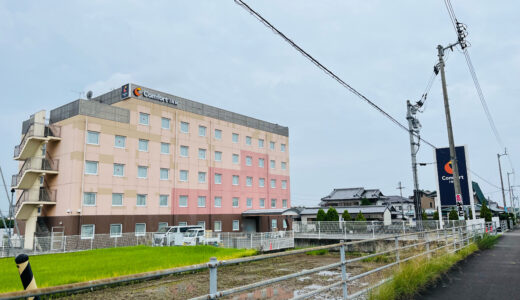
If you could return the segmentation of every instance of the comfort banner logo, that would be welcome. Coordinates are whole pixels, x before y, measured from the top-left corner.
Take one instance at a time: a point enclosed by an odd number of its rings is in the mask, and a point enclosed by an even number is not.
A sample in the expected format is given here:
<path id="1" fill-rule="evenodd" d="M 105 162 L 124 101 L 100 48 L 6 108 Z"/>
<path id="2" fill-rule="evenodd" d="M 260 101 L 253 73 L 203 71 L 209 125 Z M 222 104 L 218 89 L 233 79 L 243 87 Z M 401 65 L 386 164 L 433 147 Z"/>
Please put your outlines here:
<path id="1" fill-rule="evenodd" d="M 135 88 L 133 91 L 133 94 L 138 97 L 141 95 L 141 88 L 137 87 L 139 88 Z"/>
<path id="2" fill-rule="evenodd" d="M 453 171 L 451 161 L 450 161 L 444 165 L 444 170 L 449 174 L 453 175 Z"/>

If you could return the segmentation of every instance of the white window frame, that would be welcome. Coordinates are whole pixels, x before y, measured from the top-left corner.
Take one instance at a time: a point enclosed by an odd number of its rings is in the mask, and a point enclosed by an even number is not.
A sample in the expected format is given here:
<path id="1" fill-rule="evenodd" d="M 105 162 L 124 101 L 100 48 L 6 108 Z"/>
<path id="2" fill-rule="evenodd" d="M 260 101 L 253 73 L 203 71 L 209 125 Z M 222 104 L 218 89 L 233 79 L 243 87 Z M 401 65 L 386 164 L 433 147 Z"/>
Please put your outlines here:
<path id="1" fill-rule="evenodd" d="M 258 165 L 260 168 L 264 168 L 265 164 L 265 159 L 261 158 L 259 158 L 258 161 Z"/>
<path id="2" fill-rule="evenodd" d="M 239 206 L 240 198 L 238 197 L 232 197 L 232 207 L 235 208 L 239 208 Z M 235 203 L 235 199 L 236 201 L 236 206 Z"/>
<path id="3" fill-rule="evenodd" d="M 86 143 L 90 145 L 99 145 L 100 135 L 100 133 L 95 131 L 87 131 L 87 136 Z M 96 137 L 96 141 L 91 143 L 90 138 L 92 135 Z"/>
<path id="4" fill-rule="evenodd" d="M 180 221 L 179 223 L 178 221 L 178 226 L 187 226 L 188 223 L 185 221 Z"/>
<path id="5" fill-rule="evenodd" d="M 147 194 L 137 194 L 136 197 L 136 207 L 146 207 L 147 201 Z M 144 196 L 144 204 L 140 204 L 138 203 L 140 196 Z"/>
<path id="6" fill-rule="evenodd" d="M 139 112 L 139 118 L 138 122 L 140 125 L 144 125 L 149 126 L 150 120 L 150 114 L 142 112 Z M 141 122 L 141 117 L 146 117 L 146 123 Z"/>
<path id="7" fill-rule="evenodd" d="M 168 222 L 158 222 L 158 228 L 157 232 L 158 231 L 163 227 L 168 227 Z"/>
<path id="8" fill-rule="evenodd" d="M 253 198 L 246 198 L 246 207 L 248 208 L 252 208 L 253 206 Z"/>
<path id="9" fill-rule="evenodd" d="M 240 227 L 240 225 L 239 220 L 233 220 L 232 223 L 232 231 L 239 231 Z"/>
<path id="10" fill-rule="evenodd" d="M 169 199 L 169 195 L 164 194 L 160 194 L 159 197 L 159 207 L 168 207 Z M 166 204 L 164 206 L 161 201 L 163 198 L 164 196 L 166 200 Z"/>
<path id="11" fill-rule="evenodd" d="M 187 122 L 181 121 L 180 124 L 180 132 L 183 133 L 189 133 L 189 124 L 190 126 L 189 122 Z M 187 130 L 182 129 L 184 128 L 182 127 L 187 126 Z"/>
<path id="12" fill-rule="evenodd" d="M 83 197 L 82 206 L 84 206 L 95 207 L 97 202 L 97 193 L 95 192 L 85 192 L 83 193 Z M 90 195 L 94 195 L 94 203 L 92 204 L 86 204 L 85 201 L 85 197 L 87 194 Z"/>
<path id="13" fill-rule="evenodd" d="M 288 200 L 286 199 L 282 199 L 282 208 L 287 208 L 288 206 Z"/>
<path id="14" fill-rule="evenodd" d="M 246 156 L 246 158 L 245 162 L 246 166 L 252 166 L 252 164 L 253 158 L 250 156 Z"/>
<path id="15" fill-rule="evenodd" d="M 215 140 L 221 140 L 222 138 L 222 130 L 218 129 L 215 129 L 214 132 L 214 136 Z"/>
<path id="16" fill-rule="evenodd" d="M 142 179 L 147 179 L 148 171 L 148 166 L 138 166 L 137 174 L 137 178 Z M 144 177 L 140 176 L 139 171 L 139 170 L 143 170 L 143 168 L 146 172 L 146 175 Z"/>
<path id="17" fill-rule="evenodd" d="M 234 143 L 238 143 L 239 141 L 239 134 L 237 133 L 232 133 L 232 142 Z"/>
<path id="18" fill-rule="evenodd" d="M 221 162 L 222 160 L 222 152 L 220 151 L 215 151 L 214 153 L 215 157 L 214 161 L 217 162 Z M 218 160 L 217 157 L 217 153 L 218 155 Z"/>
<path id="19" fill-rule="evenodd" d="M 171 120 L 170 118 L 162 117 L 161 118 L 161 128 L 163 129 L 167 129 L 168 131 L 171 127 Z M 169 126 L 166 127 L 164 126 L 164 122 L 167 121 L 167 125 Z"/>
<path id="20" fill-rule="evenodd" d="M 238 164 L 240 163 L 239 154 L 237 154 L 233 153 L 232 156 L 232 163 L 234 164 Z"/>
<path id="21" fill-rule="evenodd" d="M 239 176 L 240 175 L 232 175 L 232 185 L 237 186 L 238 186 L 240 181 Z M 236 183 L 235 181 L 236 178 Z"/>
<path id="22" fill-rule="evenodd" d="M 179 199 L 178 203 L 179 207 L 188 207 L 188 204 L 189 200 L 188 195 L 179 195 Z M 185 197 L 186 201 L 185 205 L 182 205 L 181 200 L 182 199 L 184 199 Z"/>
<path id="23" fill-rule="evenodd" d="M 202 208 L 206 207 L 206 196 L 198 196 L 197 201 L 197 207 Z M 201 206 L 201 203 L 201 199 L 203 199 L 203 202 Z"/>
<path id="24" fill-rule="evenodd" d="M 222 174 L 218 173 L 215 173 L 214 180 L 215 184 L 222 184 Z M 217 182 L 217 178 L 219 179 Z"/>
<path id="25" fill-rule="evenodd" d="M 273 198 L 271 200 L 271 208 L 276 208 L 277 203 L 277 199 Z M 274 206 L 273 204 L 274 202 Z"/>
<path id="26" fill-rule="evenodd" d="M 259 198 L 259 207 L 261 208 L 265 208 L 265 198 Z"/>
<path id="27" fill-rule="evenodd" d="M 135 231 L 135 236 L 145 236 L 146 234 L 146 223 L 135 223 L 135 228 L 134 233 Z M 144 225 L 144 232 L 139 232 L 138 234 L 137 230 L 137 226 L 140 225 Z"/>
<path id="28" fill-rule="evenodd" d="M 206 177 L 207 173 L 205 172 L 200 172 L 199 170 L 198 175 L 198 183 L 206 183 Z M 201 180 L 201 175 L 203 175 L 203 180 Z"/>
<path id="29" fill-rule="evenodd" d="M 259 187 L 265 187 L 265 178 L 259 178 Z"/>
<path id="30" fill-rule="evenodd" d="M 198 133 L 200 137 L 204 137 L 206 136 L 207 128 L 206 126 L 200 125 L 199 125 L 198 129 L 199 127 Z"/>
<path id="31" fill-rule="evenodd" d="M 182 182 L 188 182 L 189 176 L 189 171 L 187 170 L 179 170 L 179 181 Z M 182 174 L 184 173 L 186 174 L 186 178 L 185 179 L 181 178 L 183 177 Z"/>
<path id="32" fill-rule="evenodd" d="M 214 207 L 218 208 L 222 207 L 222 197 L 220 196 L 215 196 L 214 199 Z M 218 206 L 217 203 L 217 197 L 219 199 Z"/>
<path id="33" fill-rule="evenodd" d="M 180 157 L 189 157 L 189 146 L 183 145 L 181 145 L 180 148 L 179 153 Z M 184 152 L 186 153 L 183 153 Z"/>
<path id="34" fill-rule="evenodd" d="M 98 161 L 87 161 L 89 160 L 85 161 L 85 172 L 83 172 L 87 175 L 98 175 L 99 163 Z M 90 163 L 95 163 L 96 168 L 96 172 L 94 173 L 88 173 L 87 170 L 88 169 L 87 166 Z"/>
<path id="35" fill-rule="evenodd" d="M 271 169 L 275 169 L 276 161 L 274 160 L 270 160 L 270 167 Z"/>
<path id="36" fill-rule="evenodd" d="M 95 233 L 95 224 L 85 224 L 81 226 L 81 234 L 80 232 L 81 239 L 94 239 Z M 87 227 L 92 227 L 92 234 L 93 235 L 89 236 L 84 235 L 84 228 Z"/>
<path id="37" fill-rule="evenodd" d="M 271 219 L 271 229 L 277 229 L 277 219 Z"/>
<path id="38" fill-rule="evenodd" d="M 126 136 L 116 135 L 114 137 L 114 146 L 115 148 L 124 149 L 126 148 Z M 118 138 L 122 138 L 123 144 L 123 146 L 118 146 L 117 143 Z"/>
<path id="39" fill-rule="evenodd" d="M 139 139 L 138 142 L 138 151 L 143 152 L 148 152 L 149 150 L 149 140 L 145 139 Z M 146 145 L 145 148 L 147 149 L 141 149 L 141 145 L 143 145 L 141 144 Z"/>
<path id="40" fill-rule="evenodd" d="M 271 179 L 270 182 L 270 187 L 274 189 L 275 187 L 276 189 L 276 179 Z"/>
<path id="41" fill-rule="evenodd" d="M 283 180 L 282 179 L 281 184 L 282 189 L 287 189 L 287 180 Z"/>
<path id="42" fill-rule="evenodd" d="M 167 168 L 160 168 L 160 180 L 164 180 L 165 181 L 169 180 L 169 169 Z M 166 170 L 166 178 L 163 178 L 163 171 Z"/>
<path id="43" fill-rule="evenodd" d="M 198 159 L 205 160 L 206 160 L 206 156 L 207 150 L 203 148 L 199 148 L 198 151 Z M 200 155 L 203 153 L 203 156 Z"/>
<path id="44" fill-rule="evenodd" d="M 282 170 L 286 170 L 287 166 L 286 167 L 287 163 L 285 162 L 281 162 L 281 168 Z"/>
<path id="45" fill-rule="evenodd" d="M 125 171 L 125 164 L 115 163 L 113 165 L 113 176 L 118 177 L 124 177 Z M 122 171 L 122 175 L 116 174 L 116 166 L 117 166 L 121 167 Z"/>
<path id="46" fill-rule="evenodd" d="M 169 143 L 161 142 L 161 147 L 160 152 L 161 154 L 165 154 L 169 155 L 170 153 L 170 148 L 171 144 Z M 162 146 L 166 146 L 167 152 L 163 151 L 164 147 Z"/>
<path id="47" fill-rule="evenodd" d="M 197 225 L 203 227 L 201 228 L 206 229 L 206 222 L 204 221 L 197 221 Z"/>
<path id="48" fill-rule="evenodd" d="M 286 151 L 286 144 L 281 144 L 280 148 L 281 150 L 279 151 L 284 152 Z"/>
<path id="49" fill-rule="evenodd" d="M 221 232 L 222 230 L 222 221 L 214 221 L 214 228 L 213 226 L 214 232 Z M 219 224 L 218 226 L 218 230 L 217 228 L 217 224 Z"/>
<path id="50" fill-rule="evenodd" d="M 122 193 L 112 193 L 111 206 L 115 207 L 119 207 L 123 206 L 124 200 L 124 194 Z M 114 204 L 114 195 L 120 195 L 121 197 L 121 204 Z"/>
<path id="51" fill-rule="evenodd" d="M 122 237 L 122 225 L 121 223 L 118 223 L 114 224 L 110 224 L 110 237 Z M 112 231 L 112 226 L 119 226 L 119 233 L 117 234 L 113 234 Z"/>
<path id="52" fill-rule="evenodd" d="M 258 148 L 264 148 L 264 139 L 258 139 Z"/>
<path id="53" fill-rule="evenodd" d="M 251 146 L 252 144 L 252 137 L 250 136 L 246 136 L 246 145 L 247 145 Z"/>
<path id="54" fill-rule="evenodd" d="M 275 142 L 274 141 L 270 141 L 270 148 L 271 150 L 275 150 Z"/>
<path id="55" fill-rule="evenodd" d="M 246 186 L 247 186 L 251 187 L 253 184 L 253 177 L 251 176 L 247 176 L 246 179 Z"/>

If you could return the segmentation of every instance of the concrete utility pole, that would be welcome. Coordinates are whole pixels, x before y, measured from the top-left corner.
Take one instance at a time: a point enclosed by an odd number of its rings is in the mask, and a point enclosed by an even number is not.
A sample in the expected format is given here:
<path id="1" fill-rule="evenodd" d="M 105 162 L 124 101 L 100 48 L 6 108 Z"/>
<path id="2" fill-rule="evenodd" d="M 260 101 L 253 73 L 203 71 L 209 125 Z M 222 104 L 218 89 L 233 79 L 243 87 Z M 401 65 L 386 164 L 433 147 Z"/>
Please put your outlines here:
<path id="1" fill-rule="evenodd" d="M 400 180 L 398 183 L 398 185 L 397 189 L 401 190 L 400 191 L 400 197 L 401 197 L 400 199 L 402 215 L 402 219 L 404 220 L 404 208 L 403 203 L 402 190 L 406 187 L 402 187 L 401 182 Z"/>
<path id="2" fill-rule="evenodd" d="M 446 84 L 445 73 L 444 66 L 445 68 L 444 59 L 444 51 L 447 49 L 451 49 L 460 42 L 449 46 L 445 48 L 439 44 L 437 48 L 438 50 L 439 63 L 438 65 L 440 70 L 445 111 L 448 135 L 449 144 L 450 156 L 453 172 L 453 178 L 456 202 L 458 209 L 459 216 L 459 220 L 464 220 L 464 213 L 460 181 L 458 163 L 455 148 L 449 104 Z M 470 197 L 473 195 L 469 195 Z"/>
<path id="3" fill-rule="evenodd" d="M 419 149 L 420 145 L 420 139 L 419 134 L 421 126 L 419 120 L 414 117 L 418 110 L 422 105 L 420 101 L 413 105 L 407 99 L 407 118 L 409 127 L 410 145 L 411 150 L 412 166 L 414 185 L 414 189 L 413 193 L 414 197 L 414 201 L 416 220 L 416 225 L 418 230 L 422 231 L 422 209 L 421 204 L 419 187 L 418 180 L 417 168 L 416 155 Z M 417 143 L 415 140 L 417 134 Z"/>
<path id="4" fill-rule="evenodd" d="M 510 184 L 510 180 L 509 176 L 512 174 L 514 174 L 514 172 L 507 172 L 508 185 L 508 189 L 510 201 L 510 208 L 512 208 L 514 212 L 514 208 L 512 194 L 512 189 Z"/>
<path id="5" fill-rule="evenodd" d="M 501 187 L 503 199 L 503 203 L 505 211 L 507 212 L 507 208 L 505 194 L 504 188 L 503 179 L 501 168 L 501 163 L 500 159 L 502 155 L 503 156 L 507 155 L 507 150 L 506 148 L 504 154 L 497 154 L 498 163 L 499 167 L 500 178 L 501 182 Z"/>

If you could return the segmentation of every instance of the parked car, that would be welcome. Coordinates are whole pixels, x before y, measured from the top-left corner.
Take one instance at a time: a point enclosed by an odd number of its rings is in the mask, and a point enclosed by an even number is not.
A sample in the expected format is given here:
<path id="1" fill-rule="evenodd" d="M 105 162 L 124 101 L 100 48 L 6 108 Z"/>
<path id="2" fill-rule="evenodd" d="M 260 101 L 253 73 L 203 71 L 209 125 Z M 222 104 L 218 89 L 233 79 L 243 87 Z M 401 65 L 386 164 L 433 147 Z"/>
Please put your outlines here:
<path id="1" fill-rule="evenodd" d="M 186 233 L 184 237 L 184 241 L 183 244 L 192 246 L 197 245 L 211 245 L 218 246 L 219 243 L 221 243 L 220 237 L 208 237 L 205 230 L 201 228 L 196 228 L 198 229 L 189 229 Z"/>
<path id="2" fill-rule="evenodd" d="M 204 229 L 199 225 L 188 225 L 184 226 L 168 226 L 161 228 L 158 232 L 154 233 L 153 244 L 155 246 L 171 246 L 176 245 L 178 246 L 183 245 L 184 237 L 188 230 L 193 229 Z"/>

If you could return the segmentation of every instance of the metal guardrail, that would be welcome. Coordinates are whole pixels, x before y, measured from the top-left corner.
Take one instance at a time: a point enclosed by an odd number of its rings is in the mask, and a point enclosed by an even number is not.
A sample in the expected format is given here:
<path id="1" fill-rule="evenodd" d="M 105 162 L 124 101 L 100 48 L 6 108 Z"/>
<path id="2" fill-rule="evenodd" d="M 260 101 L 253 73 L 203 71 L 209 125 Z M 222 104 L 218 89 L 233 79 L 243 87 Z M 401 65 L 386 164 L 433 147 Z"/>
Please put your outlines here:
<path id="1" fill-rule="evenodd" d="M 36 157 L 28 158 L 24 163 L 17 174 L 12 175 L 11 187 L 19 186 L 18 185 L 23 176 L 25 172 L 29 170 L 48 171 L 58 171 L 59 164 L 59 160 L 55 160 L 47 154 L 45 158 L 40 157 Z"/>
<path id="2" fill-rule="evenodd" d="M 50 190 L 47 188 L 40 188 L 40 189 L 37 194 L 38 194 L 36 198 L 34 194 L 33 193 L 32 195 L 30 190 L 24 190 L 17 200 L 16 205 L 15 211 L 17 214 L 19 210 L 23 203 L 30 201 L 35 201 L 52 202 L 56 202 L 57 189 Z"/>
<path id="3" fill-rule="evenodd" d="M 192 299 L 214 299 L 265 286 L 300 276 L 340 267 L 342 275 L 341 280 L 306 294 L 298 296 L 292 299 L 306 299 L 318 293 L 324 292 L 341 286 L 343 291 L 343 299 L 355 299 L 392 278 L 388 278 L 364 289 L 350 295 L 348 293 L 348 284 L 353 281 L 402 263 L 425 255 L 429 256 L 443 249 L 449 253 L 455 252 L 469 245 L 471 240 L 485 232 L 484 224 L 479 225 L 462 226 L 426 231 L 396 235 L 390 239 L 386 237 L 350 242 L 342 242 L 330 245 L 302 249 L 291 251 L 281 252 L 221 261 L 212 258 L 209 263 L 124 276 L 65 285 L 55 287 L 41 288 L 31 291 L 24 291 L 2 294 L 7 299 L 15 299 L 23 297 L 31 297 L 56 294 L 57 293 L 71 293 L 83 290 L 91 290 L 98 287 L 134 281 L 153 279 L 169 275 L 209 269 L 210 277 L 209 293 Z M 305 253 L 311 251 L 326 249 L 339 249 L 340 253 L 340 261 L 332 264 L 298 272 L 218 292 L 217 281 L 217 268 L 222 266 L 233 265 L 250 262 Z M 354 276 L 348 277 L 346 272 L 348 264 L 356 261 L 395 252 L 396 261 L 390 263 Z M 348 246 L 394 239 L 396 245 L 391 249 L 348 260 L 345 257 L 345 252 Z M 400 257 L 404 250 L 425 245 L 425 250 L 415 255 L 404 258 Z M 412 236 L 419 242 L 408 245 L 404 242 L 409 241 Z M 438 243 L 443 245 L 435 247 Z"/>
<path id="4" fill-rule="evenodd" d="M 61 127 L 56 125 L 49 125 L 42 123 L 32 123 L 22 138 L 21 142 L 15 146 L 14 151 L 13 157 L 15 158 L 19 156 L 28 139 L 32 137 L 45 137 L 50 136 L 61 137 Z M 35 125 L 44 126 L 43 132 L 36 132 Z"/>

